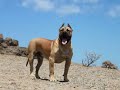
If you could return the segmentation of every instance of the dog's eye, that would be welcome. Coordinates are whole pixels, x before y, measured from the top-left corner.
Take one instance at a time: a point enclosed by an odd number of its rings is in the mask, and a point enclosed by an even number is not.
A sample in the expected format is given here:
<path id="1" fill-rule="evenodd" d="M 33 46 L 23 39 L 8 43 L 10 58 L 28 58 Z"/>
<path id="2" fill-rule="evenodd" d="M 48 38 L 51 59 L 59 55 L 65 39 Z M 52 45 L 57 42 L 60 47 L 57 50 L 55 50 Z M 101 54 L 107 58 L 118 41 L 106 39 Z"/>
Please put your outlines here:
<path id="1" fill-rule="evenodd" d="M 64 30 L 65 29 L 60 29 L 60 32 L 63 32 Z"/>
<path id="2" fill-rule="evenodd" d="M 67 29 L 67 32 L 71 31 Z"/>
<path id="3" fill-rule="evenodd" d="M 72 32 L 74 30 L 71 30 L 67 29 L 67 32 Z"/>

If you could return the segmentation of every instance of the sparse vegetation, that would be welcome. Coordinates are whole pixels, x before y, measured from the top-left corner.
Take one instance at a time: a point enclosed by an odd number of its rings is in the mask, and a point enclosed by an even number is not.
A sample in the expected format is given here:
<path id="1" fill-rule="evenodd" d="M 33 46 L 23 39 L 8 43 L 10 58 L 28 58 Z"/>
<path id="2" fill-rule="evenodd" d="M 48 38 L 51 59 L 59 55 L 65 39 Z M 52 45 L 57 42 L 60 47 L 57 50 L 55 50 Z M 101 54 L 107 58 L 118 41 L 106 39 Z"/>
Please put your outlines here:
<path id="1" fill-rule="evenodd" d="M 102 68 L 114 69 L 118 69 L 116 65 L 115 65 L 109 61 L 107 60 L 106 62 L 105 60 L 102 64 Z"/>
<path id="2" fill-rule="evenodd" d="M 88 67 L 92 65 L 93 65 L 93 63 L 99 59 L 100 59 L 101 55 L 98 55 L 94 52 L 87 52 L 86 54 L 86 58 L 82 60 L 82 65 Z"/>

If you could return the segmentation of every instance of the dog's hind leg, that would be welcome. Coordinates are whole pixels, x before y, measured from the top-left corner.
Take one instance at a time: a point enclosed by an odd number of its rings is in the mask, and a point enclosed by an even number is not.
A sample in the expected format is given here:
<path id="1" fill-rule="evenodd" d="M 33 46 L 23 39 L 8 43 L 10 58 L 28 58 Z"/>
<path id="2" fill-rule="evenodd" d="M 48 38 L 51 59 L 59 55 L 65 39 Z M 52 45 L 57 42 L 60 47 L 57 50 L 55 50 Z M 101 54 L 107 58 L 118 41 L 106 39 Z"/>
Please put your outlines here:
<path id="1" fill-rule="evenodd" d="M 35 75 L 37 79 L 41 79 L 40 78 L 38 73 L 41 66 L 43 62 L 43 57 L 41 55 L 37 55 L 38 62 L 36 66 L 36 70 Z"/>

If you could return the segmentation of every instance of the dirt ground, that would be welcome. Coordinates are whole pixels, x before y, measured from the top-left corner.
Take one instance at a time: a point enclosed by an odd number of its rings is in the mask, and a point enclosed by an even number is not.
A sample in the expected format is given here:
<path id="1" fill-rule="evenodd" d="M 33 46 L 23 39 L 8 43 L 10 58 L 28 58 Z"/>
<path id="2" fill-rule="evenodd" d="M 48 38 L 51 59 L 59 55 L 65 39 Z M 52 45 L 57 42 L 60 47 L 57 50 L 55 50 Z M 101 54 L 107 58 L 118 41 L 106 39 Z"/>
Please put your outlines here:
<path id="1" fill-rule="evenodd" d="M 25 66 L 27 59 L 26 57 L 22 57 L 11 55 L 4 55 L 0 54 L 0 90 L 120 90 L 120 71 L 118 70 L 110 70 L 99 67 L 91 67 L 87 68 L 82 66 L 82 65 L 72 63 L 72 64 L 69 71 L 68 77 L 70 81 L 68 82 L 62 82 L 63 80 L 63 76 L 64 66 L 64 62 L 60 64 L 55 64 L 55 76 L 58 81 L 54 82 L 51 82 L 47 79 L 49 79 L 49 66 L 48 61 L 44 60 L 43 64 L 40 69 L 39 74 L 42 79 L 32 79 L 29 74 L 29 64 L 27 67 Z M 36 61 L 35 59 L 34 66 L 35 68 L 36 62 Z"/>

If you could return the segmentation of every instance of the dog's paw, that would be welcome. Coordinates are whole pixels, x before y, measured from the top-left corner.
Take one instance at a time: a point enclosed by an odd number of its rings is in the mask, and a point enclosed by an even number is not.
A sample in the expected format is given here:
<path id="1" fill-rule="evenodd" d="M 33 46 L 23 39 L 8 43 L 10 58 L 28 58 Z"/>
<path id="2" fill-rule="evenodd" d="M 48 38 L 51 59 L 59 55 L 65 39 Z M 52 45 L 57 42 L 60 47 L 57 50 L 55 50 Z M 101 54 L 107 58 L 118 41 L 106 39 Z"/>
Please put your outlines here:
<path id="1" fill-rule="evenodd" d="M 64 79 L 64 82 L 69 82 L 69 79 L 65 78 L 67 79 Z"/>
<path id="2" fill-rule="evenodd" d="M 40 79 L 40 76 L 38 75 L 35 76 L 37 77 L 35 78 Z"/>
<path id="3" fill-rule="evenodd" d="M 52 82 L 56 82 L 56 80 L 52 75 L 50 78 L 51 83 Z"/>
<path id="4" fill-rule="evenodd" d="M 31 79 L 35 79 L 35 74 L 33 73 L 31 73 L 30 76 Z"/>
<path id="5" fill-rule="evenodd" d="M 50 79 L 51 82 L 55 82 L 58 81 L 54 78 L 55 79 Z"/>

